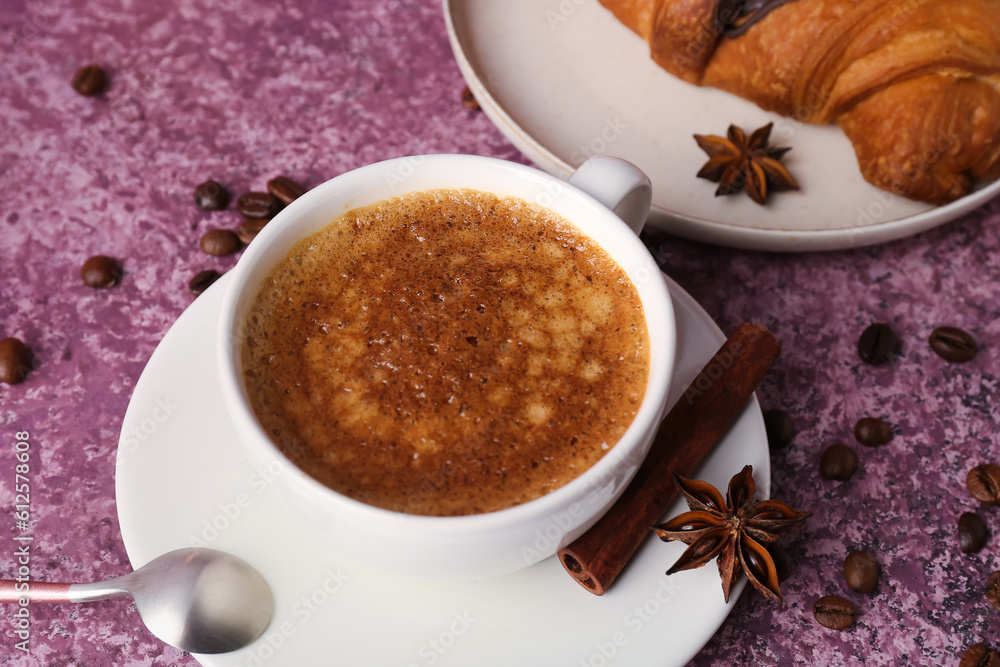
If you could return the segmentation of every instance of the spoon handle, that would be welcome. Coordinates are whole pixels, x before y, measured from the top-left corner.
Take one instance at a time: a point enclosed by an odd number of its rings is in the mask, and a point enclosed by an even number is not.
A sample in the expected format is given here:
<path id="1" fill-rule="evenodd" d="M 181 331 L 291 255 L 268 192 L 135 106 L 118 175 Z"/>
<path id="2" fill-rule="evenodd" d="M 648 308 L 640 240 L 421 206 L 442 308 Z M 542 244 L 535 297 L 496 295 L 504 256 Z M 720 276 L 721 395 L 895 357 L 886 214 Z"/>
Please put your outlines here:
<path id="1" fill-rule="evenodd" d="M 0 602 L 18 602 L 23 598 L 27 598 L 32 602 L 44 602 L 49 603 L 72 602 L 70 598 L 70 584 L 46 582 L 34 582 L 10 580 L 0 580 Z"/>
<path id="2" fill-rule="evenodd" d="M 129 596 L 129 591 L 123 587 L 125 576 L 107 580 L 108 581 L 83 584 L 74 584 L 30 581 L 19 582 L 15 580 L 0 580 L 0 603 L 9 602 L 17 602 L 26 597 L 31 603 L 77 603 Z"/>
<path id="3" fill-rule="evenodd" d="M 130 591 L 126 588 L 127 582 L 131 580 L 130 574 L 99 582 L 76 584 L 72 584 L 66 593 L 70 602 L 88 602 L 130 596 Z"/>

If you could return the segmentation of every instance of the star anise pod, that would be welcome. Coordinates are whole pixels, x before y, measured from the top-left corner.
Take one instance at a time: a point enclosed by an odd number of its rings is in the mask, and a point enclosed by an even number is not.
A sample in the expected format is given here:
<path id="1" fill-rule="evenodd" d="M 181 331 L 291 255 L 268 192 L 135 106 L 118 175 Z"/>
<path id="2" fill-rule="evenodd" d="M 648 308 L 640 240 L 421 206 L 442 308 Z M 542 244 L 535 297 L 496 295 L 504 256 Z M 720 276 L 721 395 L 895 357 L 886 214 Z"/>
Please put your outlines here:
<path id="1" fill-rule="evenodd" d="M 765 204 L 769 190 L 783 190 L 798 189 L 798 184 L 780 160 L 790 148 L 780 148 L 768 146 L 768 140 L 774 123 L 770 123 L 754 131 L 747 139 L 743 129 L 731 124 L 725 137 L 714 135 L 693 135 L 698 144 L 709 156 L 709 161 L 702 167 L 696 176 L 720 183 L 715 196 L 732 194 L 743 188 L 757 204 Z"/>
<path id="2" fill-rule="evenodd" d="M 653 528 L 662 541 L 682 541 L 689 546 L 666 574 L 702 567 L 717 556 L 724 596 L 727 603 L 732 585 L 743 570 L 751 583 L 768 599 L 781 599 L 777 569 L 766 546 L 775 542 L 780 534 L 802 523 L 812 513 L 797 511 L 785 503 L 773 500 L 755 501 L 755 484 L 752 474 L 752 466 L 748 465 L 731 479 L 725 500 L 714 486 L 704 481 L 686 479 L 675 474 L 675 483 L 686 499 L 691 510 Z"/>

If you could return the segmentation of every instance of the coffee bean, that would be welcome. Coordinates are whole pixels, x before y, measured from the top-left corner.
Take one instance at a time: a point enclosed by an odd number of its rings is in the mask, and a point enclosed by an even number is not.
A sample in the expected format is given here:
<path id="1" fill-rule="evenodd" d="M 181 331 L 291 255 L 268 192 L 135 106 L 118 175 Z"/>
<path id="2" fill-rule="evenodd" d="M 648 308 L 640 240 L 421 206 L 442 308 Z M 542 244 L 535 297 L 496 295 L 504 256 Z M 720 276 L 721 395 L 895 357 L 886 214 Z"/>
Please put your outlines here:
<path id="1" fill-rule="evenodd" d="M 249 245 L 251 241 L 255 238 L 269 221 L 266 219 L 259 219 L 255 220 L 247 219 L 240 223 L 236 233 L 240 241 L 244 244 Z"/>
<path id="2" fill-rule="evenodd" d="M 87 65 L 77 70 L 72 80 L 72 87 L 80 94 L 86 96 L 93 96 L 103 91 L 105 87 L 106 81 L 105 73 L 101 67 L 96 65 Z"/>
<path id="3" fill-rule="evenodd" d="M 898 349 L 899 340 L 892 328 L 888 324 L 876 323 L 866 328 L 858 341 L 858 353 L 863 361 L 872 365 L 878 365 L 888 362 Z"/>
<path id="4" fill-rule="evenodd" d="M 794 422 L 788 413 L 779 409 L 772 409 L 764 412 L 763 416 L 769 447 L 772 451 L 782 449 L 791 443 L 795 435 L 795 429 Z"/>
<path id="5" fill-rule="evenodd" d="M 857 593 L 871 593 L 877 585 L 879 574 L 879 565 L 875 558 L 868 552 L 856 550 L 849 553 L 844 562 L 844 572 L 847 585 Z"/>
<path id="6" fill-rule="evenodd" d="M 997 610 L 1000 611 L 1000 571 L 995 571 L 988 577 L 986 588 L 985 595 L 990 604 Z"/>
<path id="7" fill-rule="evenodd" d="M 20 339 L 10 337 L 0 340 L 0 382 L 12 385 L 23 381 L 31 369 L 31 352 Z"/>
<path id="8" fill-rule="evenodd" d="M 966 482 L 970 494 L 981 503 L 995 505 L 1000 503 L 1000 466 L 992 464 L 982 464 L 969 471 Z"/>
<path id="9" fill-rule="evenodd" d="M 121 266 L 115 259 L 102 255 L 96 255 L 87 259 L 81 267 L 81 278 L 86 285 L 96 288 L 108 288 L 117 285 L 120 281 L 123 274 Z"/>
<path id="10" fill-rule="evenodd" d="M 970 646 L 964 653 L 958 667 L 1000 667 L 1000 655 L 994 650 L 984 643 L 981 643 Z"/>
<path id="11" fill-rule="evenodd" d="M 286 206 L 299 197 L 305 194 L 306 190 L 303 186 L 288 178 L 283 176 L 279 176 L 267 182 L 267 190 Z"/>
<path id="12" fill-rule="evenodd" d="M 236 233 L 230 230 L 218 229 L 213 229 L 205 232 L 200 239 L 200 249 L 207 254 L 215 256 L 222 256 L 231 254 L 239 250 L 242 245 L 240 239 Z"/>
<path id="13" fill-rule="evenodd" d="M 267 192 L 249 192 L 242 195 L 237 202 L 237 209 L 244 217 L 254 219 L 271 219 L 282 207 L 281 201 L 271 193 Z"/>
<path id="14" fill-rule="evenodd" d="M 786 550 L 777 543 L 765 546 L 774 563 L 779 582 L 784 582 L 790 575 L 793 567 L 793 563 L 791 557 Z"/>
<path id="15" fill-rule="evenodd" d="M 849 479 L 856 470 L 857 462 L 857 457 L 854 451 L 846 445 L 841 443 L 836 443 L 826 448 L 821 456 L 820 465 L 820 475 L 823 479 L 843 481 Z"/>
<path id="16" fill-rule="evenodd" d="M 212 180 L 208 180 L 196 186 L 194 193 L 194 198 L 196 206 L 200 209 L 205 210 L 223 210 L 228 206 L 230 199 L 230 194 L 222 185 Z"/>
<path id="17" fill-rule="evenodd" d="M 222 276 L 220 273 L 213 269 L 208 269 L 195 274 L 190 280 L 188 285 L 191 292 L 196 296 L 200 295 Z"/>
<path id="18" fill-rule="evenodd" d="M 985 546 L 988 538 L 988 530 L 984 521 L 976 514 L 972 512 L 965 512 L 960 517 L 958 523 L 958 532 L 961 551 L 964 553 L 972 553 L 977 552 Z"/>
<path id="19" fill-rule="evenodd" d="M 890 424 L 882 419 L 871 417 L 866 417 L 859 420 L 855 426 L 854 431 L 855 436 L 858 442 L 863 445 L 869 447 L 875 447 L 883 445 L 889 442 L 892 437 L 892 428 Z"/>
<path id="20" fill-rule="evenodd" d="M 473 111 L 477 111 L 481 109 L 479 104 L 472 92 L 469 86 L 465 86 L 461 94 L 461 100 L 462 104 L 465 108 Z"/>
<path id="21" fill-rule="evenodd" d="M 953 327 L 937 327 L 931 334 L 929 340 L 930 348 L 946 361 L 959 363 L 971 360 L 977 353 L 978 347 L 973 337 L 964 330 Z"/>
<path id="22" fill-rule="evenodd" d="M 854 624 L 856 612 L 855 606 L 851 601 L 839 596 L 832 595 L 823 597 L 816 601 L 813 611 L 817 622 L 830 629 L 841 630 L 849 627 Z"/>

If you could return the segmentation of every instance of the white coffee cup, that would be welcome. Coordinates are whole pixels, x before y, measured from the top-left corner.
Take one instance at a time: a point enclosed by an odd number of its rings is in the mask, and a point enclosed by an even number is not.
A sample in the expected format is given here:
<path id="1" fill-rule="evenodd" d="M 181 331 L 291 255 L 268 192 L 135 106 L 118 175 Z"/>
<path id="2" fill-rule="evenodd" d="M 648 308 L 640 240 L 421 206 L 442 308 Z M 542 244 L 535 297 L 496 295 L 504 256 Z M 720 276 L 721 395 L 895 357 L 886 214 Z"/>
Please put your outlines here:
<path id="1" fill-rule="evenodd" d="M 273 478 L 278 491 L 311 528 L 345 555 L 396 573 L 423 577 L 470 579 L 509 573 L 550 556 L 588 529 L 621 494 L 646 454 L 665 411 L 676 346 L 675 322 L 669 294 L 656 263 L 637 237 L 650 203 L 649 179 L 630 163 L 611 157 L 593 157 L 567 182 L 529 167 L 492 158 L 463 155 L 427 155 L 390 160 L 353 170 L 315 187 L 279 213 L 252 242 L 232 272 L 220 315 L 217 344 L 222 390 L 226 405 L 248 457 L 258 467 L 282 466 L 286 472 Z M 557 213 L 599 244 L 628 275 L 642 300 L 650 342 L 649 378 L 642 403 L 632 423 L 618 442 L 599 462 L 571 482 L 538 499 L 497 512 L 453 517 L 414 516 L 367 505 L 328 488 L 294 466 L 263 430 L 248 402 L 241 357 L 245 317 L 265 277 L 296 243 L 351 210 L 404 194 L 438 188 L 468 188 L 532 201 Z M 611 211 L 616 210 L 628 220 L 628 224 Z"/>

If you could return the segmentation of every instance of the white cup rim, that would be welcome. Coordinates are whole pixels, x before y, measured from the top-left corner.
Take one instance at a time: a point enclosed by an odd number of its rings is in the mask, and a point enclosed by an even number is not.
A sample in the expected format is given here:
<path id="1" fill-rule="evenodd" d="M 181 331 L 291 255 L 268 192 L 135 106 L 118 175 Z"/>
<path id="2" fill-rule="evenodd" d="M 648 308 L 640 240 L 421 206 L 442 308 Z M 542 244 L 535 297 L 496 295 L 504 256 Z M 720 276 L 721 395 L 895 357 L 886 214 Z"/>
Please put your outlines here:
<path id="1" fill-rule="evenodd" d="M 588 194 L 555 177 L 533 168 L 495 158 L 457 154 L 433 154 L 392 159 L 364 166 L 331 179 L 311 190 L 279 212 L 248 247 L 232 272 L 222 303 L 217 340 L 220 376 L 225 404 L 232 419 L 245 422 L 258 436 L 248 445 L 277 460 L 299 475 L 298 484 L 318 501 L 366 520 L 380 523 L 405 521 L 407 529 L 441 537 L 465 535 L 475 531 L 492 532 L 517 526 L 523 521 L 553 512 L 569 498 L 585 492 L 588 485 L 607 476 L 623 459 L 616 451 L 624 451 L 624 458 L 628 465 L 635 467 L 641 462 L 629 459 L 632 447 L 618 448 L 629 437 L 633 446 L 643 431 L 657 428 L 663 415 L 677 347 L 675 319 L 666 283 L 642 242 L 622 221 Z M 553 186 L 561 188 L 559 195 L 569 197 L 602 221 L 594 224 L 619 225 L 627 234 L 620 241 L 636 255 L 648 257 L 651 263 L 647 268 L 655 271 L 641 291 L 648 294 L 643 300 L 651 341 L 649 378 L 644 398 L 632 423 L 620 439 L 597 463 L 563 486 L 532 501 L 488 513 L 445 517 L 408 514 L 366 504 L 329 488 L 297 468 L 263 430 L 246 399 L 239 358 L 237 319 L 238 303 L 251 288 L 256 295 L 260 282 L 250 283 L 250 273 L 279 236 L 292 225 L 309 209 L 319 205 L 333 193 L 350 192 L 376 175 L 389 174 L 419 159 L 416 169 L 425 171 L 444 164 L 463 164 L 476 169 L 499 169 L 536 183 L 544 190 Z M 652 341 L 653 326 L 666 334 L 664 340 Z M 657 304 L 655 321 L 651 321 L 650 306 Z M 461 184 L 441 184 L 440 188 L 463 188 Z M 296 236 L 299 241 L 314 232 L 308 231 Z M 330 222 L 342 213 L 335 211 L 330 214 Z M 605 247 L 618 264 L 621 259 Z M 427 190 L 433 187 L 419 187 L 409 191 Z M 578 220 L 569 219 L 579 228 Z"/>

